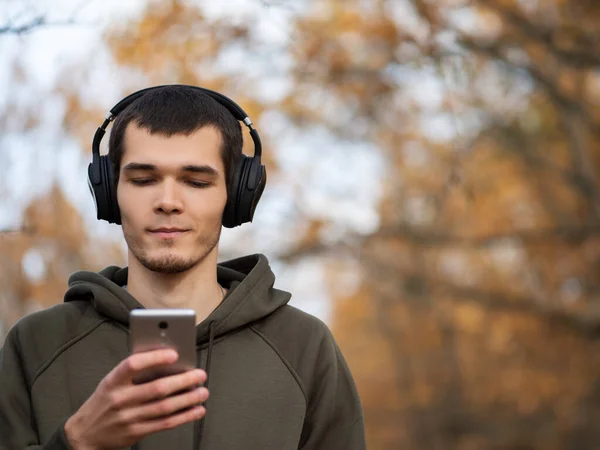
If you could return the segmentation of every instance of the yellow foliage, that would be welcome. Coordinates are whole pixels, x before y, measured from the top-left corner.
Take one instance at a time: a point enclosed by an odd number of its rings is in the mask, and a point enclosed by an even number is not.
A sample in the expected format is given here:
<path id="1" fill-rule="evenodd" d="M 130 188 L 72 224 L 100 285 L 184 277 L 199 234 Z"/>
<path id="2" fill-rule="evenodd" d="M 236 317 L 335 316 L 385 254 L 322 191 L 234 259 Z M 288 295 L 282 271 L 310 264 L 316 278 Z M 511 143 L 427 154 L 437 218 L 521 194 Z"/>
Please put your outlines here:
<path id="1" fill-rule="evenodd" d="M 460 330 L 469 334 L 477 334 L 481 332 L 484 325 L 485 312 L 482 308 L 475 305 L 466 304 L 462 304 L 455 307 L 454 311 L 455 319 L 457 323 L 457 326 Z"/>

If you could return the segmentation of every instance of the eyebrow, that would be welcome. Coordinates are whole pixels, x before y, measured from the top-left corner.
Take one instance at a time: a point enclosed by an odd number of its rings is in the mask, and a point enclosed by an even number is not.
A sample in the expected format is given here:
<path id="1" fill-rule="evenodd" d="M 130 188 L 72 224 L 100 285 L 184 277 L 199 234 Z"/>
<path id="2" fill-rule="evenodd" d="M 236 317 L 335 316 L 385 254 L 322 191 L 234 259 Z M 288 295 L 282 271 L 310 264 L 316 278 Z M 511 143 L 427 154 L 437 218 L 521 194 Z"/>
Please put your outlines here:
<path id="1" fill-rule="evenodd" d="M 211 166 L 207 165 L 186 165 L 181 168 L 182 172 L 187 172 L 201 174 L 206 174 L 212 176 L 218 176 L 218 171 Z M 158 171 L 158 167 L 152 164 L 131 162 L 124 166 L 123 169 L 124 172 L 141 171 Z"/>

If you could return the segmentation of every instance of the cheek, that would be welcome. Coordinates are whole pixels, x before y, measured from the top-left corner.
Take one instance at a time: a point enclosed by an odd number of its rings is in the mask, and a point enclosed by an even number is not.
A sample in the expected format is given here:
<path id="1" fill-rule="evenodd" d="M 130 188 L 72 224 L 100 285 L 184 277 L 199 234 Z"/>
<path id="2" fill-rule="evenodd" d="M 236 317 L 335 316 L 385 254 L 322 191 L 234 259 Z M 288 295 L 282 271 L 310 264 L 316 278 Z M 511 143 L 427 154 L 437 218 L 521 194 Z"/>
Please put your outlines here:
<path id="1" fill-rule="evenodd" d="M 218 214 L 221 219 L 225 209 L 227 202 L 227 195 L 228 194 L 224 193 L 221 198 L 220 202 L 218 203 L 217 210 L 217 214 Z"/>
<path id="2" fill-rule="evenodd" d="M 220 202 L 218 203 L 218 207 L 222 213 L 226 205 L 227 201 L 227 193 L 226 191 L 221 194 Z"/>
<path id="3" fill-rule="evenodd" d="M 213 196 L 209 199 L 197 200 L 190 209 L 189 205 L 187 209 L 194 221 L 199 224 L 204 224 L 201 226 L 206 226 L 210 228 L 219 225 L 222 220 L 222 218 L 227 199 L 225 195 L 221 195 L 217 196 Z"/>
<path id="4" fill-rule="evenodd" d="M 119 206 L 120 211 L 123 224 L 132 222 L 132 220 L 135 221 L 136 213 L 136 204 L 138 210 L 141 203 L 140 199 L 132 198 L 132 193 L 128 191 L 127 187 L 124 186 L 117 189 L 117 199 Z"/>
<path id="5" fill-rule="evenodd" d="M 203 209 L 204 213 L 208 213 L 215 214 L 222 213 L 225 207 L 227 199 L 227 196 L 225 192 L 219 192 L 217 193 L 212 193 L 208 197 L 208 195 L 199 202 L 195 203 L 198 205 L 198 209 Z"/>
<path id="6" fill-rule="evenodd" d="M 116 194 L 117 200 L 122 218 L 123 220 L 126 216 L 127 217 L 129 209 L 127 201 L 127 196 L 123 194 L 123 189 L 120 184 L 117 188 L 117 192 Z"/>

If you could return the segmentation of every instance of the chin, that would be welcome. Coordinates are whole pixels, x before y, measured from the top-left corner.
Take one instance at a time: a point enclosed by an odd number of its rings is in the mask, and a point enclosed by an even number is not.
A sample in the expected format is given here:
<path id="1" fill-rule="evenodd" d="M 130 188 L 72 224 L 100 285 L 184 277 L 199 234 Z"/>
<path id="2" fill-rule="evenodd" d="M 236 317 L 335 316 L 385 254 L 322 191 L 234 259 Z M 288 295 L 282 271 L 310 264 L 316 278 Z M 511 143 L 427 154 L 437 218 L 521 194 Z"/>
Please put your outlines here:
<path id="1" fill-rule="evenodd" d="M 199 259 L 173 253 L 157 255 L 149 257 L 138 258 L 139 262 L 147 269 L 154 272 L 164 274 L 173 274 L 186 272 L 196 266 L 200 261 Z"/>
<path id="2" fill-rule="evenodd" d="M 185 261 L 196 260 L 199 258 L 194 258 L 194 255 L 181 251 L 182 252 L 174 251 L 159 251 L 155 252 L 150 252 L 146 255 L 148 260 L 157 262 L 164 261 Z"/>

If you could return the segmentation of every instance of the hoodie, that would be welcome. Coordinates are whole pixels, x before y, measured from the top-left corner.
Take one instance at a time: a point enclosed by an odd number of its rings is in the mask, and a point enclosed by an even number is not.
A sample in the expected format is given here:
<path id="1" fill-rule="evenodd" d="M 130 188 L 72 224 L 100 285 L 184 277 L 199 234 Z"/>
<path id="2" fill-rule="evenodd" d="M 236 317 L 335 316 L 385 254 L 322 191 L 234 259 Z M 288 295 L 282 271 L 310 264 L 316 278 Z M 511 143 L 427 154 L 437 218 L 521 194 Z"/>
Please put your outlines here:
<path id="1" fill-rule="evenodd" d="M 347 365 L 328 327 L 320 320 L 289 305 L 291 294 L 274 288 L 275 278 L 265 255 L 250 255 L 217 265 L 217 280 L 230 291 L 221 303 L 196 329 L 197 363 L 208 372 L 209 399 L 206 403 L 207 414 L 203 420 L 147 436 L 133 447 L 140 450 L 169 449 L 203 449 L 289 450 L 294 449 L 361 450 L 365 448 L 363 414 L 355 385 Z M 127 268 L 110 266 L 100 272 L 80 271 L 71 275 L 63 303 L 25 316 L 10 329 L 0 353 L 0 450 L 45 449 L 70 449 L 64 431 L 64 423 L 85 402 L 105 375 L 129 355 L 128 332 L 129 311 L 144 307 L 122 287 L 127 284 Z"/>

